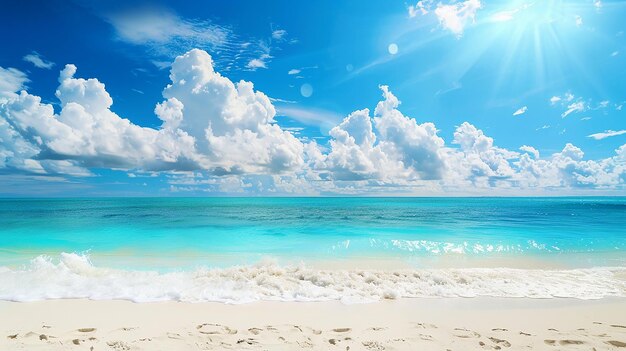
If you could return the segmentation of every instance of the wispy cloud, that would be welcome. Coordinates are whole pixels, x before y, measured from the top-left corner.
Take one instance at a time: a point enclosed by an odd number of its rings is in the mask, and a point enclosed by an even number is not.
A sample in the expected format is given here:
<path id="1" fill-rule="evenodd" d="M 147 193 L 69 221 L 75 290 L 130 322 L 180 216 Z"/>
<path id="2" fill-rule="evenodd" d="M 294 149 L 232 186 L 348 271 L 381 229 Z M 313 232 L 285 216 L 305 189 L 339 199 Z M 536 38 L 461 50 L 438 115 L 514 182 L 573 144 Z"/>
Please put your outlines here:
<path id="1" fill-rule="evenodd" d="M 565 107 L 565 111 L 561 113 L 561 117 L 565 118 L 571 114 L 576 113 L 583 112 L 589 109 L 589 104 L 581 98 L 577 98 L 573 94 L 568 92 L 561 96 L 552 96 L 549 101 L 552 106 L 559 105 Z"/>
<path id="2" fill-rule="evenodd" d="M 287 35 L 287 31 L 283 29 L 272 30 L 272 38 L 275 40 L 284 40 Z"/>
<path id="3" fill-rule="evenodd" d="M 439 20 L 442 27 L 450 31 L 460 37 L 463 33 L 466 25 L 474 22 L 476 13 L 482 6 L 480 0 L 467 0 L 455 4 L 445 5 L 439 4 L 435 10 L 435 13 Z"/>
<path id="4" fill-rule="evenodd" d="M 521 115 L 527 112 L 527 106 L 524 106 L 520 108 L 513 113 L 513 116 L 516 116 Z"/>
<path id="5" fill-rule="evenodd" d="M 245 67 L 250 70 L 256 70 L 260 68 L 267 69 L 267 63 L 274 57 L 270 54 L 271 50 L 271 46 L 267 43 L 262 40 L 257 43 L 257 48 L 255 52 L 256 57 L 250 59 Z"/>
<path id="6" fill-rule="evenodd" d="M 189 45 L 194 46 L 208 46 L 213 47 L 226 44 L 231 33 L 227 28 L 214 24 L 205 20 L 184 19 L 168 9 L 158 8 L 143 8 L 134 10 L 110 14 L 104 18 L 115 28 L 118 39 L 135 44 L 140 44 L 160 47 L 164 50 L 171 50 Z"/>
<path id="7" fill-rule="evenodd" d="M 563 119 L 572 113 L 577 112 L 582 112 L 586 110 L 586 104 L 582 101 L 577 101 L 567 106 L 567 110 L 562 113 L 561 116 Z"/>
<path id="8" fill-rule="evenodd" d="M 26 75 L 22 72 L 14 68 L 6 68 L 0 67 L 0 102 L 3 98 L 7 98 L 13 96 L 15 92 L 25 88 L 25 84 L 30 81 L 29 80 Z"/>
<path id="9" fill-rule="evenodd" d="M 219 24 L 206 19 L 184 18 L 168 8 L 158 7 L 144 7 L 115 12 L 108 12 L 103 15 L 104 20 L 112 25 L 115 31 L 115 38 L 126 43 L 145 47 L 152 58 L 151 61 L 160 69 L 167 68 L 173 58 L 193 48 L 203 48 L 213 55 L 216 67 L 223 71 L 235 69 L 243 69 L 254 70 L 267 67 L 267 64 L 272 57 L 270 53 L 271 48 L 268 40 L 260 40 L 253 38 L 243 38 L 234 31 L 232 27 Z M 283 38 L 287 35 L 286 31 L 276 30 L 271 33 L 273 38 L 278 37 Z"/>
<path id="10" fill-rule="evenodd" d="M 601 140 L 610 137 L 626 134 L 626 130 L 621 130 L 617 131 L 611 130 L 607 130 L 604 132 L 597 133 L 593 134 L 587 136 L 590 138 L 592 138 L 596 140 Z"/>
<path id="11" fill-rule="evenodd" d="M 287 73 L 289 74 L 287 75 L 298 75 L 304 71 L 313 69 L 317 69 L 319 67 L 316 65 L 314 66 L 308 66 L 290 69 Z"/>
<path id="12" fill-rule="evenodd" d="M 409 17 L 413 18 L 419 15 L 426 15 L 434 13 L 442 27 L 456 35 L 457 37 L 461 37 L 467 25 L 474 22 L 477 11 L 482 8 L 482 4 L 480 0 L 468 0 L 444 4 L 440 2 L 436 3 L 432 0 L 424 0 L 418 1 L 415 5 L 411 5 L 407 8 Z"/>
<path id="13" fill-rule="evenodd" d="M 343 118 L 343 116 L 335 112 L 312 108 L 289 106 L 277 106 L 277 116 L 287 117 L 306 125 L 318 126 L 322 132 L 326 132 L 339 123 Z"/>
<path id="14" fill-rule="evenodd" d="M 34 51 L 29 54 L 24 56 L 23 59 L 24 61 L 32 63 L 35 67 L 43 69 L 50 69 L 56 64 L 53 62 L 45 60 L 45 58 L 37 52 L 35 51 Z"/>

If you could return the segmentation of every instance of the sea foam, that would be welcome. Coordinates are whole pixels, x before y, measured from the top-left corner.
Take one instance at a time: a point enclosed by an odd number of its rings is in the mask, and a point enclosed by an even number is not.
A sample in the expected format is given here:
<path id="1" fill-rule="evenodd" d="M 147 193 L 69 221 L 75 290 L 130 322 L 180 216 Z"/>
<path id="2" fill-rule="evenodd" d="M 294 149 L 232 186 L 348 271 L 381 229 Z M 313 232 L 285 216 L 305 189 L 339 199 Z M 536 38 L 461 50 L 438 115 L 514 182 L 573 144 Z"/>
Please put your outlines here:
<path id="1" fill-rule="evenodd" d="M 28 266 L 21 268 L 0 267 L 0 299 L 14 301 L 33 301 L 66 298 L 84 298 L 98 300 L 121 299 L 139 302 L 166 301 L 244 303 L 256 301 L 321 301 L 338 300 L 344 303 L 365 303 L 387 299 L 427 297 L 433 298 L 489 296 L 493 297 L 564 298 L 595 299 L 614 296 L 626 297 L 626 267 L 600 267 L 584 269 L 554 270 L 496 268 L 382 270 L 321 270 L 298 266 L 285 267 L 270 263 L 214 269 L 202 268 L 187 271 L 167 272 L 116 269 L 94 266 L 88 256 L 64 252 L 58 259 L 42 256 L 33 259 Z"/>

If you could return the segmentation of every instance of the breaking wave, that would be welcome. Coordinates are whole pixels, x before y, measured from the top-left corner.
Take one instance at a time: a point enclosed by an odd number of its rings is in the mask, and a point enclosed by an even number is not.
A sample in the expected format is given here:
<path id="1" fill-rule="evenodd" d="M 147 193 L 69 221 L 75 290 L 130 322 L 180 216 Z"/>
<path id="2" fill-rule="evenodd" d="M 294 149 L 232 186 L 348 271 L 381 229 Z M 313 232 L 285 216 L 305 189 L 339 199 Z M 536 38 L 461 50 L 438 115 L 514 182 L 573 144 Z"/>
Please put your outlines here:
<path id="1" fill-rule="evenodd" d="M 33 259 L 27 267 L 18 268 L 0 267 L 0 300 L 31 301 L 67 298 L 84 298 L 98 300 L 121 299 L 139 302 L 166 301 L 242 303 L 258 301 L 321 301 L 338 300 L 344 303 L 361 303 L 400 298 L 494 297 L 561 298 L 594 299 L 626 296 L 626 267 L 601 267 L 582 269 L 550 270 L 499 268 L 432 269 L 369 270 L 313 269 L 302 266 L 280 266 L 274 263 L 264 263 L 226 268 L 200 268 L 188 271 L 166 272 L 116 269 L 94 266 L 88 256 L 64 252 L 57 260 L 43 255 Z"/>

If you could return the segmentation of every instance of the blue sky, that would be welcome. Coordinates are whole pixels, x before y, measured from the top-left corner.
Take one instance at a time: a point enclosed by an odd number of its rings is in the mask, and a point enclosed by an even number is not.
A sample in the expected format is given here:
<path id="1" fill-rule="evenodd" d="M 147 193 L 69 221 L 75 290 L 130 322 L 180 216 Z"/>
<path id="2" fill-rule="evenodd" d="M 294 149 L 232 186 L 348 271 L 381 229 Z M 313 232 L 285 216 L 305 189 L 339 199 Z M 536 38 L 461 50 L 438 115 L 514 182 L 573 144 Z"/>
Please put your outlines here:
<path id="1" fill-rule="evenodd" d="M 232 195 L 617 195 L 625 193 L 626 127 L 622 105 L 626 103 L 625 27 L 626 1 L 431 1 L 414 2 L 394 1 L 366 2 L 252 2 L 23 1 L 5 4 L 0 16 L 0 27 L 5 39 L 0 58 L 0 192 L 3 196 Z M 241 81 L 252 82 L 254 91 L 243 93 Z"/>

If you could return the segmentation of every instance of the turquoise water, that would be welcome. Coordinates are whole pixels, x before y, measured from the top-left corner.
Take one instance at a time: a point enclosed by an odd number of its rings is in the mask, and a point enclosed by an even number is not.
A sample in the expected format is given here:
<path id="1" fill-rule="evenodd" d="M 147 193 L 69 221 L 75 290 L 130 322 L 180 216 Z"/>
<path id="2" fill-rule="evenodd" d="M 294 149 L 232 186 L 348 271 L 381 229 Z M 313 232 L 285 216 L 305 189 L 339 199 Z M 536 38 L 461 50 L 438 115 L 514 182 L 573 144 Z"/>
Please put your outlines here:
<path id="1" fill-rule="evenodd" d="M 176 260 L 167 263 L 167 257 L 196 257 L 192 264 L 204 263 L 221 266 L 237 263 L 249 263 L 264 257 L 302 259 L 367 258 L 405 258 L 415 263 L 429 262 L 428 258 L 451 256 L 479 257 L 483 259 L 509 257 L 565 258 L 567 253 L 586 253 L 590 257 L 616 257 L 626 252 L 626 198 L 132 198 L 106 199 L 2 199 L 0 205 L 0 264 L 34 258 L 33 253 L 89 252 L 92 257 L 111 255 L 130 258 L 148 256 L 166 265 L 177 264 Z M 187 260 L 179 259 L 178 265 L 189 264 Z"/>
<path id="2" fill-rule="evenodd" d="M 575 297 L 583 299 L 626 296 L 626 198 L 216 198 L 0 199 L 0 300 L 30 301 L 59 298 L 124 299 L 140 302 L 169 300 L 198 302 L 209 301 L 240 303 L 262 300 L 370 302 L 393 298 L 493 296 L 543 298 Z"/>

